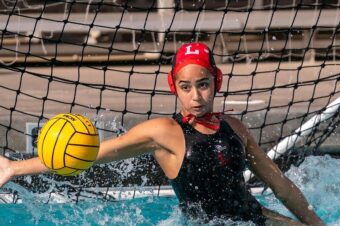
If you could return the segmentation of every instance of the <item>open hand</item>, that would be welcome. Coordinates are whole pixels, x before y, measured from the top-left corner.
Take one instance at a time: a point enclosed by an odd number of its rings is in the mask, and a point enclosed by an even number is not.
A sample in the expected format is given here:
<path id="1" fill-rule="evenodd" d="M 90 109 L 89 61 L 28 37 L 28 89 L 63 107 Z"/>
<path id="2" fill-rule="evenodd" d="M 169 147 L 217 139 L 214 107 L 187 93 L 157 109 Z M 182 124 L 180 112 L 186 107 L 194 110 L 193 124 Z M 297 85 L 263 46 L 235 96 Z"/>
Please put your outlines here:
<path id="1" fill-rule="evenodd" d="M 0 188 L 12 178 L 13 174 L 13 169 L 11 167 L 11 161 L 8 159 L 0 155 Z"/>

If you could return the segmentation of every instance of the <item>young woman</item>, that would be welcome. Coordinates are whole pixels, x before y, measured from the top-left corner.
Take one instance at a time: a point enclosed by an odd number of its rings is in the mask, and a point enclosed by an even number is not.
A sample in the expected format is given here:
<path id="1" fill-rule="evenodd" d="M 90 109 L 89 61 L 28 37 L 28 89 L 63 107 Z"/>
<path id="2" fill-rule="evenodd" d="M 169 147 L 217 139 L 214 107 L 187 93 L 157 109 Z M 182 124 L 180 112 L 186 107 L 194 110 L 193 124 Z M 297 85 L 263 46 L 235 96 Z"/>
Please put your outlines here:
<path id="1" fill-rule="evenodd" d="M 302 222 L 309 225 L 325 225 L 313 211 L 300 191 L 279 169 L 258 145 L 245 126 L 237 119 L 227 115 L 212 113 L 215 94 L 220 89 L 222 81 L 221 71 L 215 65 L 212 54 L 208 47 L 201 43 L 190 43 L 182 46 L 175 55 L 172 69 L 168 76 L 168 81 L 172 92 L 177 95 L 181 103 L 181 111 L 172 118 L 159 118 L 146 121 L 134 127 L 122 136 L 102 142 L 96 163 L 100 164 L 132 157 L 145 153 L 152 153 L 167 177 L 169 178 L 179 200 L 181 209 L 185 215 L 194 218 L 202 218 L 206 220 L 217 218 L 248 221 L 252 221 L 258 225 L 271 225 L 276 222 L 285 225 L 303 225 L 298 222 L 262 207 L 246 188 L 243 176 L 243 172 L 247 166 L 272 189 L 278 199 Z M 12 161 L 0 156 L 0 187 L 14 176 L 43 173 L 48 171 L 38 158 L 20 161 Z"/>

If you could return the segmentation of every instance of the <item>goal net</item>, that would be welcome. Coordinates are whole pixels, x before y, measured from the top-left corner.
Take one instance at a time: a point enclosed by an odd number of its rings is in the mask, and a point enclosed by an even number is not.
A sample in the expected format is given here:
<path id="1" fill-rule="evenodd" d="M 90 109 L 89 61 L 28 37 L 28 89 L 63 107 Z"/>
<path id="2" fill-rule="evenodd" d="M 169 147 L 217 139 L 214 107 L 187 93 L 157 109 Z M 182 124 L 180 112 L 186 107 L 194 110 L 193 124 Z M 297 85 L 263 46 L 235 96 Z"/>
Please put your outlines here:
<path id="1" fill-rule="evenodd" d="M 39 128 L 50 118 L 61 112 L 71 112 L 85 115 L 92 119 L 99 131 L 101 139 L 117 136 L 139 122 L 158 117 L 170 117 L 179 110 L 177 97 L 170 93 L 166 79 L 172 56 L 181 44 L 196 41 L 205 42 L 211 49 L 215 59 L 223 74 L 223 84 L 215 99 L 215 111 L 221 111 L 241 119 L 249 128 L 262 148 L 284 171 L 292 164 L 300 164 L 306 155 L 332 153 L 339 140 L 336 133 L 339 122 L 340 87 L 339 64 L 340 54 L 339 39 L 340 5 L 338 1 L 300 0 L 252 0 L 244 1 L 198 0 L 166 1 L 130 0 L 126 1 L 116 0 L 61 0 L 57 1 L 15 0 L 2 0 L 0 5 L 0 149 L 3 154 L 13 159 L 28 158 L 36 154 L 36 140 Z M 54 186 L 53 192 L 75 194 L 74 198 L 99 196 L 110 200 L 109 188 L 132 186 L 166 186 L 168 182 L 150 155 L 102 166 L 96 166 L 75 178 L 62 178 L 55 175 L 36 176 L 16 179 L 17 183 L 36 192 L 44 192 Z M 261 183 L 249 174 L 245 173 L 249 186 L 257 186 Z M 9 188 L 10 202 L 17 202 L 17 198 Z M 71 183 L 54 183 L 57 181 L 70 181 Z M 91 190 L 94 186 L 101 189 Z"/>

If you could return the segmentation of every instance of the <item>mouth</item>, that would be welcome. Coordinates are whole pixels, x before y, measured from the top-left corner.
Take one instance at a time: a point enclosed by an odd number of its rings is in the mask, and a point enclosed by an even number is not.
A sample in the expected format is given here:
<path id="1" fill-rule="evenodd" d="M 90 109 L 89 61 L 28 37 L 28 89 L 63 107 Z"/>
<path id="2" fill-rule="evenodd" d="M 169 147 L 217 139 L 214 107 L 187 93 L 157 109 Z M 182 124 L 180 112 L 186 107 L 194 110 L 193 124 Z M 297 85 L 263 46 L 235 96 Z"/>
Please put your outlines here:
<path id="1" fill-rule="evenodd" d="M 192 109 L 198 111 L 203 109 L 203 106 L 193 106 Z"/>

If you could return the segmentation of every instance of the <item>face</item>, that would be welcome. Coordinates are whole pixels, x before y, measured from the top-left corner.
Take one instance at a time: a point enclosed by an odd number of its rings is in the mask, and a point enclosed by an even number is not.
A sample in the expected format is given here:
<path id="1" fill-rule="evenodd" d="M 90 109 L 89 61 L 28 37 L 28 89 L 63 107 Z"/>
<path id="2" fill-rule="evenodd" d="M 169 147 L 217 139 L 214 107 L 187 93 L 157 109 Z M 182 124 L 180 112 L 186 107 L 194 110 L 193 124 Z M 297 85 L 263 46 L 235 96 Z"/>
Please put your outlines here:
<path id="1" fill-rule="evenodd" d="M 175 84 L 178 97 L 182 105 L 182 114 L 185 115 L 190 114 L 194 115 L 198 117 L 202 116 L 207 113 L 213 111 L 213 104 L 215 93 L 215 87 L 214 78 L 209 71 L 205 68 L 199 65 L 193 64 L 189 64 L 181 69 L 177 74 Z"/>

